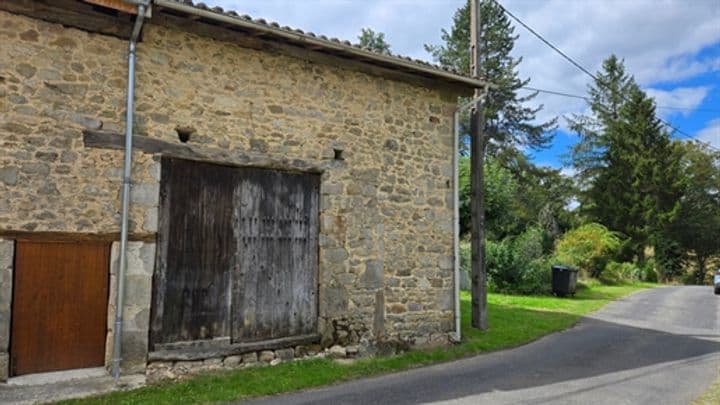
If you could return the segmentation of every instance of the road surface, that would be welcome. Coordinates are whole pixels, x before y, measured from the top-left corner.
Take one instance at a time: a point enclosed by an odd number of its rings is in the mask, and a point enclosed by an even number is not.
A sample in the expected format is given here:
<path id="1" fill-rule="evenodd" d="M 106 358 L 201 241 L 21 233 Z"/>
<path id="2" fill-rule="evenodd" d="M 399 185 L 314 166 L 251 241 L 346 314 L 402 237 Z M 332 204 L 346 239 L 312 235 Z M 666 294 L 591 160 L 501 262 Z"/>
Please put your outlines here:
<path id="1" fill-rule="evenodd" d="M 575 327 L 565 332 L 554 334 L 522 347 L 401 373 L 371 378 L 293 394 L 265 398 L 244 403 L 281 405 L 312 404 L 404 405 L 413 404 L 686 404 L 701 394 L 720 373 L 720 297 L 713 294 L 711 287 L 681 287 L 658 288 L 637 293 L 625 299 L 611 303 L 599 312 L 585 318 Z"/>

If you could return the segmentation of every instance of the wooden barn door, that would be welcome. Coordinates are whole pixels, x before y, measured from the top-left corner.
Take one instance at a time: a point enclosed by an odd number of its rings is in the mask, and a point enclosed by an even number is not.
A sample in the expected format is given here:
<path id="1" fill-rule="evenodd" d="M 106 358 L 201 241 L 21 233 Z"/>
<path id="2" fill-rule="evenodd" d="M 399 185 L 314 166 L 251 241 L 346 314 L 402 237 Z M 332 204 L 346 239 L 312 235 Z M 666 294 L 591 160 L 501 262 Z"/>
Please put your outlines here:
<path id="1" fill-rule="evenodd" d="M 318 212 L 319 176 L 247 168 L 243 173 L 236 193 L 238 200 L 235 211 L 234 223 L 238 239 L 238 272 L 234 279 L 233 328 L 233 340 L 237 342 L 256 341 L 311 334 L 317 332 L 317 322 Z"/>
<path id="2" fill-rule="evenodd" d="M 158 258 L 154 279 L 152 338 L 154 343 L 166 343 L 230 337 L 229 318 L 230 311 L 231 271 L 233 267 L 235 241 L 231 223 L 232 215 L 233 188 L 235 181 L 234 168 L 175 159 L 162 159 L 160 198 L 161 203 Z"/>
<path id="3" fill-rule="evenodd" d="M 107 311 L 110 244 L 102 242 L 28 242 L 18 241 L 16 249 L 10 354 L 12 375 L 80 368 L 104 366 Z"/>
<path id="4" fill-rule="evenodd" d="M 154 279 L 151 339 L 154 349 L 161 349 L 165 344 L 203 340 L 243 343 L 317 333 L 318 222 L 319 175 L 259 169 L 230 167 L 166 158 L 162 161 L 161 201 L 157 264 Z"/>

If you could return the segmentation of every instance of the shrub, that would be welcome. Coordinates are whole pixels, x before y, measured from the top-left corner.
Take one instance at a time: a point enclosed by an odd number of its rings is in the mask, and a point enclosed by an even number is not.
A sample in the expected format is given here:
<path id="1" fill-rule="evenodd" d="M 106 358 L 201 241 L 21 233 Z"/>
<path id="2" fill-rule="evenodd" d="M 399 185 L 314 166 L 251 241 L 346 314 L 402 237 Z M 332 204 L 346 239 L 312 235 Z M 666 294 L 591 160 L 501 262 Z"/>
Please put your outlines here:
<path id="1" fill-rule="evenodd" d="M 620 263 L 612 261 L 606 264 L 606 266 L 599 279 L 604 283 L 609 284 L 618 284 L 640 280 L 641 276 L 641 269 L 635 264 L 627 262 Z"/>
<path id="2" fill-rule="evenodd" d="M 460 288 L 463 290 L 469 290 L 471 286 L 470 287 L 471 273 L 471 245 L 470 241 L 465 240 L 461 240 L 459 245 L 460 263 Z"/>
<path id="3" fill-rule="evenodd" d="M 658 276 L 655 267 L 655 260 L 651 258 L 646 261 L 640 265 L 640 276 L 642 281 L 656 283 L 658 282 Z"/>
<path id="4" fill-rule="evenodd" d="M 549 257 L 542 257 L 529 262 L 523 273 L 522 283 L 517 286 L 517 292 L 524 294 L 550 294 L 552 290 L 552 272 L 551 268 L 552 264 L 552 259 Z"/>
<path id="5" fill-rule="evenodd" d="M 598 278 L 603 271 L 606 265 L 614 256 L 621 243 L 620 239 L 617 235 L 602 225 L 595 223 L 590 223 L 569 231 L 558 241 L 556 248 L 556 255 L 559 262 L 565 265 L 569 265 L 577 267 L 586 274 Z"/>
<path id="6" fill-rule="evenodd" d="M 490 283 L 493 287 L 493 291 L 503 292 L 520 282 L 520 277 L 517 270 L 516 261 L 513 253 L 511 240 L 507 238 L 501 241 L 486 241 L 486 266 Z"/>
<path id="7" fill-rule="evenodd" d="M 488 241 L 486 245 L 486 261 L 489 279 L 489 283 L 493 290 L 500 292 L 526 294 L 539 294 L 548 293 L 551 288 L 551 264 L 549 258 L 543 256 L 543 242 L 544 238 L 543 231 L 538 228 L 530 228 L 515 239 L 506 238 L 498 242 Z"/>
<path id="8" fill-rule="evenodd" d="M 460 261 L 460 270 L 469 273 L 471 272 L 471 245 L 470 241 L 465 240 L 461 240 L 459 245 Z"/>

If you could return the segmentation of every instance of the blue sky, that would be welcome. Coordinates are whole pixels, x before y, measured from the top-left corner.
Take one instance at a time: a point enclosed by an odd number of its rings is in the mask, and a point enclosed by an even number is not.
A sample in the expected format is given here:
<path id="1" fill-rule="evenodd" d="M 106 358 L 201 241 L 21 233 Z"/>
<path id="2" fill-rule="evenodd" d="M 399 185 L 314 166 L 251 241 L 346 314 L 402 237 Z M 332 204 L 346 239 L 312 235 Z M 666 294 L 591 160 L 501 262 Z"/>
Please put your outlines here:
<path id="1" fill-rule="evenodd" d="M 720 0 L 500 0 L 504 6 L 565 52 L 591 71 L 597 71 L 605 58 L 612 53 L 624 59 L 628 70 L 662 108 L 658 110 L 661 117 L 690 135 L 720 148 Z M 205 0 L 206 4 L 225 8 L 321 34 L 356 41 L 360 28 L 368 27 L 385 33 L 394 52 L 422 59 L 431 60 L 422 45 L 427 43 L 440 44 L 440 30 L 450 26 L 454 12 L 466 0 L 303 0 Z M 590 79 L 521 27 L 516 25 L 516 33 L 520 35 L 514 53 L 524 59 L 519 68 L 522 77 L 529 77 L 534 87 L 584 96 Z M 560 127 L 551 149 L 534 153 L 536 163 L 560 168 L 560 157 L 578 138 L 566 130 L 564 116 L 587 111 L 586 103 L 581 100 L 542 94 L 535 99 L 535 104 L 543 104 L 545 108 L 538 119 L 560 117 Z"/>

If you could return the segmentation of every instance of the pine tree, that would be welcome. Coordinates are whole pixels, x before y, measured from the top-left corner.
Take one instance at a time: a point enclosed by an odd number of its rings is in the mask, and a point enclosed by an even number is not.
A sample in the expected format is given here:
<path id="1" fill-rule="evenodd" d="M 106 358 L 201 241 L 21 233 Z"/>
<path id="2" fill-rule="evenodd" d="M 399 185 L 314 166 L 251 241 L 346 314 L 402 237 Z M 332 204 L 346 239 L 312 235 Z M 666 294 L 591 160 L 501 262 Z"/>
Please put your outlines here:
<path id="1" fill-rule="evenodd" d="M 571 122 L 571 127 L 576 129 L 581 138 L 572 155 L 574 163 L 581 174 L 583 190 L 581 201 L 583 211 L 592 219 L 630 238 L 631 251 L 640 261 L 644 260 L 644 250 L 647 245 L 654 245 L 657 262 L 663 267 L 663 273 L 669 274 L 676 271 L 679 263 L 678 246 L 670 230 L 670 226 L 676 218 L 679 207 L 678 200 L 681 191 L 679 181 L 679 159 L 669 135 L 656 115 L 654 101 L 648 97 L 625 71 L 622 61 L 611 55 L 603 64 L 603 69 L 598 75 L 589 92 L 592 116 L 576 116 Z"/>
<path id="2" fill-rule="evenodd" d="M 575 115 L 568 121 L 570 129 L 576 131 L 580 136 L 580 140 L 573 148 L 571 152 L 572 163 L 577 170 L 581 186 L 585 186 L 596 177 L 606 164 L 607 157 L 605 153 L 611 139 L 606 133 L 618 120 L 620 111 L 631 88 L 636 85 L 634 79 L 627 74 L 622 60 L 618 59 L 615 55 L 611 55 L 603 63 L 601 70 L 595 74 L 597 79 L 588 89 L 588 95 L 591 111 L 591 115 Z"/>
<path id="3" fill-rule="evenodd" d="M 511 157 L 517 154 L 516 147 L 520 145 L 536 149 L 547 147 L 552 139 L 551 131 L 555 126 L 555 120 L 540 124 L 534 124 L 535 116 L 543 107 L 527 107 L 526 104 L 534 99 L 537 93 L 532 93 L 526 96 L 519 96 L 518 91 L 529 83 L 529 79 L 520 79 L 517 69 L 522 60 L 511 55 L 517 36 L 511 23 L 500 7 L 493 0 L 482 0 L 479 7 L 479 16 L 481 51 L 480 76 L 497 87 L 490 89 L 485 109 L 485 133 L 489 136 L 488 151 L 491 155 Z M 426 49 L 440 65 L 466 75 L 470 75 L 470 1 L 455 12 L 450 32 L 443 29 L 441 37 L 445 45 L 425 45 Z M 464 134 L 468 132 L 469 125 L 466 119 L 464 124 Z"/>

